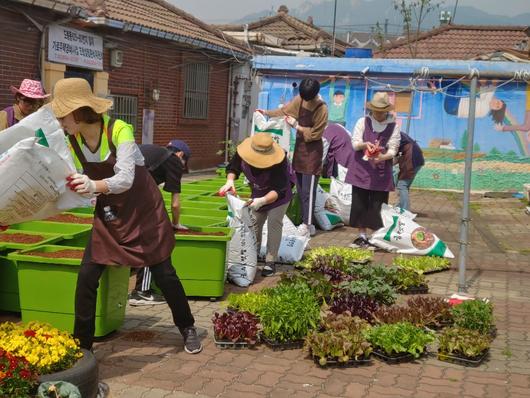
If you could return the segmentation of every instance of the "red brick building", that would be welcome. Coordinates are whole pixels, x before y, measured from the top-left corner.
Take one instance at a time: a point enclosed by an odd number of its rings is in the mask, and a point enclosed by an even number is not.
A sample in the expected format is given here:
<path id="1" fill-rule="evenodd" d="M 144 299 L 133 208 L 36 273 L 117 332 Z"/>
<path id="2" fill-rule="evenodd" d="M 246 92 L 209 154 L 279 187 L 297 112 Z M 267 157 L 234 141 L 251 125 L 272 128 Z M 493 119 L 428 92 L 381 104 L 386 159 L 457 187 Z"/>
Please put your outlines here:
<path id="1" fill-rule="evenodd" d="M 189 167 L 194 170 L 213 167 L 225 159 L 217 154 L 228 133 L 232 69 L 248 59 L 250 54 L 244 45 L 162 0 L 64 0 L 37 2 L 30 0 L 10 0 L 2 2 L 0 9 L 0 109 L 10 104 L 13 98 L 9 90 L 10 85 L 17 85 L 25 78 L 41 79 L 48 93 L 58 79 L 65 77 L 81 76 L 90 81 L 96 94 L 114 98 L 113 116 L 122 118 L 135 125 L 137 141 L 164 144 L 174 137 L 189 142 L 193 155 Z M 82 51 L 82 57 L 68 58 L 77 51 Z M 95 50 L 82 50 L 82 42 Z"/>

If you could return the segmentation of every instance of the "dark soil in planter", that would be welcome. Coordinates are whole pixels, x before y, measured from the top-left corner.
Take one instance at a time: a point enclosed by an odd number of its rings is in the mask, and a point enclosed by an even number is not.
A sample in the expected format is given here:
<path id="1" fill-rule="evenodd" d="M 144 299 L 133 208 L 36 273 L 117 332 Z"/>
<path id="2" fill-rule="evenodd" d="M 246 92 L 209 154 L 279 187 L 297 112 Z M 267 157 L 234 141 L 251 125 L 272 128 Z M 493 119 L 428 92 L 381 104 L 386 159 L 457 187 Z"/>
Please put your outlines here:
<path id="1" fill-rule="evenodd" d="M 181 235 L 193 235 L 198 236 L 196 235 L 203 236 L 226 236 L 226 233 L 221 231 L 215 232 L 205 232 L 189 230 L 177 230 L 174 234 Z"/>
<path id="2" fill-rule="evenodd" d="M 442 361 L 448 362 L 465 366 L 470 367 L 478 367 L 487 357 L 489 353 L 488 349 L 481 354 L 477 356 L 473 357 L 468 357 L 455 353 L 449 354 L 438 352 L 438 359 Z"/>
<path id="3" fill-rule="evenodd" d="M 0 233 L 0 241 L 7 242 L 15 243 L 30 244 L 34 244 L 42 241 L 46 238 L 40 235 L 27 234 L 21 233 Z"/>
<path id="4" fill-rule="evenodd" d="M 74 215 L 68 214 L 58 214 L 58 215 L 47 218 L 46 221 L 60 222 L 65 223 L 86 224 L 93 224 L 93 218 L 91 217 L 79 217 Z"/>
<path id="5" fill-rule="evenodd" d="M 330 358 L 326 358 L 327 363 L 325 365 L 321 365 L 318 357 L 313 356 L 314 361 L 319 367 L 324 368 L 348 368 L 352 367 L 365 366 L 373 364 L 373 359 L 369 357 L 369 358 L 360 359 L 354 360 L 356 359 L 351 359 L 346 362 L 339 362 L 338 360 Z"/>
<path id="6" fill-rule="evenodd" d="M 372 354 L 389 364 L 396 364 L 415 361 L 414 360 L 416 359 L 413 355 L 409 353 L 405 353 L 393 354 L 390 355 L 385 352 L 384 351 L 375 349 Z"/>
<path id="7" fill-rule="evenodd" d="M 60 250 L 53 252 L 31 251 L 23 253 L 26 255 L 43 257 L 50 258 L 63 258 L 78 259 L 82 259 L 84 254 L 84 250 L 64 249 L 65 250 Z"/>

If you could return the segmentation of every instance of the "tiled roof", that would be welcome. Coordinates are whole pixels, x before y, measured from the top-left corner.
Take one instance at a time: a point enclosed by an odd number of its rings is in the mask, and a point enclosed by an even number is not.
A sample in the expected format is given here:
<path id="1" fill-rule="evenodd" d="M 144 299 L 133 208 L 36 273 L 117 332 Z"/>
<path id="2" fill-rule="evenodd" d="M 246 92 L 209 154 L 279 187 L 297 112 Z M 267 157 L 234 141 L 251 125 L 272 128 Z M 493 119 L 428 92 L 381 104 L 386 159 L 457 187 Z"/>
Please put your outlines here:
<path id="1" fill-rule="evenodd" d="M 325 31 L 313 25 L 300 20 L 283 12 L 280 12 L 273 16 L 261 19 L 255 22 L 248 24 L 248 32 L 261 32 L 278 38 L 282 40 L 282 48 L 296 50 L 310 47 L 319 48 L 322 41 L 330 46 L 333 40 L 332 35 Z M 244 31 L 245 25 L 232 25 L 217 25 L 218 28 L 224 31 L 232 31 L 239 32 Z M 336 51 L 343 54 L 348 44 L 336 38 L 335 43 Z"/>
<path id="2" fill-rule="evenodd" d="M 98 0 L 90 2 L 86 0 L 61 0 L 53 1 L 17 0 L 21 2 L 60 10 L 70 6 L 78 6 L 86 9 L 90 14 L 146 28 L 146 33 L 149 29 L 181 36 L 190 39 L 188 44 L 200 47 L 206 46 L 215 52 L 215 47 L 225 50 L 234 51 L 240 53 L 249 54 L 248 48 L 242 43 L 226 35 L 221 31 L 201 21 L 189 14 L 163 0 Z"/>
<path id="3" fill-rule="evenodd" d="M 405 38 L 388 46 L 382 51 L 377 52 L 373 57 L 384 58 L 410 58 L 433 59 L 472 59 L 478 55 L 506 48 L 512 48 L 523 40 L 527 39 L 530 31 L 529 26 L 493 26 L 453 25 L 449 24 L 420 35 L 417 41 L 410 42 L 412 47 L 417 46 L 416 53 L 413 57 Z"/>

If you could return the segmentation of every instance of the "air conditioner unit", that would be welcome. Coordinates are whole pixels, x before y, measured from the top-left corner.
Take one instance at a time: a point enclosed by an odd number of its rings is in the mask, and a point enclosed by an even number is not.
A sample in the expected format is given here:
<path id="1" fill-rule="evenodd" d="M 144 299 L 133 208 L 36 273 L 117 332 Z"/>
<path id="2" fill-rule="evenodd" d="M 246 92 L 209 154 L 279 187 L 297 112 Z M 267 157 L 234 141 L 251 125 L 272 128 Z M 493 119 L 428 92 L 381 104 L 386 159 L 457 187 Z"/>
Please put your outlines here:
<path id="1" fill-rule="evenodd" d="M 121 67 L 123 64 L 123 51 L 121 50 L 116 49 L 112 49 L 110 53 L 110 63 L 112 67 Z"/>

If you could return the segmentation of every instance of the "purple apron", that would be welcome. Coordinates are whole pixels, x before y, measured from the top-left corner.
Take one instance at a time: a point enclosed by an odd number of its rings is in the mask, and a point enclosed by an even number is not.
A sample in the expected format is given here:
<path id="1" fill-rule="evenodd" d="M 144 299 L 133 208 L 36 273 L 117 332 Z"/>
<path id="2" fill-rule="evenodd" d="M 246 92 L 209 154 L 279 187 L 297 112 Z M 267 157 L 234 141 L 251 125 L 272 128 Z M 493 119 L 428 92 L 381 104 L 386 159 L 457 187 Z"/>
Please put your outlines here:
<path id="1" fill-rule="evenodd" d="M 364 150 L 354 152 L 354 161 L 352 166 L 348 171 L 345 181 L 356 187 L 368 190 L 389 192 L 394 190 L 393 171 L 392 166 L 393 162 L 392 159 L 376 164 L 371 161 L 366 161 L 362 159 L 364 155 Z M 376 133 L 373 129 L 371 119 L 366 116 L 363 137 L 363 141 L 374 143 L 379 139 L 379 146 L 383 148 L 383 153 L 385 153 L 388 142 L 395 128 L 395 122 L 389 123 L 382 132 Z"/>
<path id="2" fill-rule="evenodd" d="M 9 128 L 18 122 L 15 117 L 15 113 L 14 108 L 13 106 L 9 106 L 4 109 L 7 115 L 7 124 Z"/>
<path id="3" fill-rule="evenodd" d="M 328 151 L 326 157 L 326 162 L 322 174 L 323 177 L 328 177 L 332 176 L 337 177 L 337 164 L 349 169 L 353 166 L 353 161 L 354 151 L 351 141 L 351 137 L 346 129 L 342 125 L 330 122 L 324 131 L 323 137 L 329 144 Z"/>

